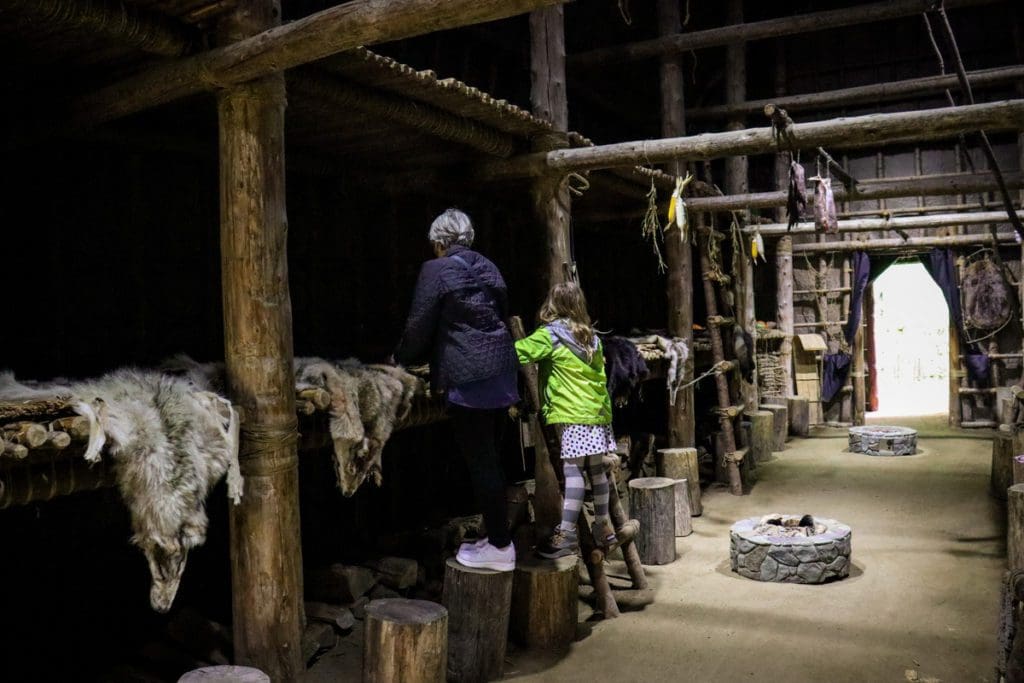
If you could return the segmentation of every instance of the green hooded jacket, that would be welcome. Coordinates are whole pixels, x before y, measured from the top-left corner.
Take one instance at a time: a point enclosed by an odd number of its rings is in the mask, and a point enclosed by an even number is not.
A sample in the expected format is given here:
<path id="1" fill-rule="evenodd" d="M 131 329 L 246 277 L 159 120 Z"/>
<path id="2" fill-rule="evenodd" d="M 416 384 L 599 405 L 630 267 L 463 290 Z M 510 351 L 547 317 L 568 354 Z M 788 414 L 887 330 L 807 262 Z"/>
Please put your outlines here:
<path id="1" fill-rule="evenodd" d="M 561 320 L 539 328 L 529 336 L 515 343 L 520 364 L 538 363 L 543 397 L 542 414 L 548 424 L 610 424 L 612 420 L 612 409 L 610 397 L 606 387 L 603 348 L 595 334 L 591 360 L 587 363 L 582 347 L 578 344 Z"/>

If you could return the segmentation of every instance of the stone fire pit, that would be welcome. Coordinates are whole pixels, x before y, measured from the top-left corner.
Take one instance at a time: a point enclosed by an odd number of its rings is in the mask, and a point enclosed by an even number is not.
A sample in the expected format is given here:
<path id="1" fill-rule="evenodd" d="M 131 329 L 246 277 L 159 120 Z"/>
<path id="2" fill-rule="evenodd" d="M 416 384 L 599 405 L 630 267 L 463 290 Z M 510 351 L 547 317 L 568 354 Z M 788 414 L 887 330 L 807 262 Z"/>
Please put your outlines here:
<path id="1" fill-rule="evenodd" d="M 849 451 L 877 456 L 890 456 L 913 455 L 917 452 L 916 445 L 917 431 L 909 428 L 896 426 L 869 425 L 849 427 Z"/>
<path id="2" fill-rule="evenodd" d="M 851 546 L 851 528 L 833 519 L 773 514 L 762 517 L 753 517 L 736 522 L 730 529 L 731 546 L 730 551 L 732 570 L 747 578 L 762 581 L 815 584 L 846 577 L 849 573 Z"/>

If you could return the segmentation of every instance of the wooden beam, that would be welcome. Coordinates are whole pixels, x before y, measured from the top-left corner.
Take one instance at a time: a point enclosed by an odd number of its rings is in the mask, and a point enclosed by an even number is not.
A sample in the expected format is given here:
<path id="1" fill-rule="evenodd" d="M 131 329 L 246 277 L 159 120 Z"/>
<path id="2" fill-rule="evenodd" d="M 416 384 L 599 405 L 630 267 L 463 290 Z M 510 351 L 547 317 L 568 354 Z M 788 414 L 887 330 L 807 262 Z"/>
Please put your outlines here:
<path id="1" fill-rule="evenodd" d="M 794 395 L 792 351 L 794 328 L 794 311 L 793 307 L 794 285 L 792 238 L 784 236 L 778 239 L 775 246 L 776 284 L 776 318 L 777 328 L 785 335 L 779 346 L 779 363 L 782 371 L 784 388 L 783 397 L 787 399 Z M 775 94 L 780 96 L 785 94 L 787 86 L 787 70 L 785 41 L 776 41 L 774 79 Z M 776 186 L 784 196 L 787 191 L 789 170 L 788 155 L 778 153 L 775 160 L 774 171 Z M 781 221 L 786 219 L 785 199 L 776 209 L 776 219 Z"/>
<path id="2" fill-rule="evenodd" d="M 0 0 L 0 16 L 16 27 L 28 29 L 39 26 L 49 32 L 64 31 L 76 36 L 94 39 L 164 57 L 180 57 L 191 51 L 197 38 L 189 28 L 166 16 L 142 9 L 132 4 L 110 0 Z"/>
<path id="3" fill-rule="evenodd" d="M 1024 128 L 1024 100 L 1008 100 L 984 104 L 839 118 L 822 121 L 794 124 L 788 128 L 791 138 L 788 145 L 781 147 L 770 126 L 765 127 L 656 140 L 642 140 L 553 151 L 529 155 L 505 161 L 482 164 L 477 171 L 482 180 L 495 180 L 534 176 L 553 171 L 561 173 L 680 160 L 703 160 L 733 156 L 774 153 L 784 148 L 805 149 L 824 146 L 833 150 L 941 139 L 974 130 L 1016 130 Z"/>
<path id="4" fill-rule="evenodd" d="M 883 178 L 860 181 L 856 192 L 852 194 L 842 187 L 834 187 L 835 201 L 849 201 L 924 196 L 941 196 L 991 192 L 999 188 L 989 173 L 955 173 L 906 178 Z M 692 211 L 722 211 L 785 207 L 787 194 L 785 190 L 746 194 L 687 198 L 687 206 Z M 1009 173 L 1004 176 L 1009 187 L 1024 188 L 1024 173 Z"/>
<path id="5" fill-rule="evenodd" d="M 668 311 L 668 330 L 670 335 L 684 340 L 688 348 L 692 349 L 693 299 L 693 266 L 692 249 L 689 242 L 681 240 L 678 231 L 669 231 L 664 245 L 666 266 L 666 292 Z M 681 55 L 670 55 L 662 58 L 659 69 L 661 102 L 661 134 L 666 137 L 685 136 L 685 91 Z M 677 394 L 675 404 L 668 404 L 668 432 L 669 446 L 673 448 L 696 446 L 694 388 L 688 387 Z M 657 0 L 658 30 L 663 34 L 676 33 L 681 30 L 680 6 L 678 0 Z M 674 175 L 683 175 L 685 168 L 681 162 L 670 162 L 667 169 Z M 687 360 L 685 377 L 693 377 L 694 353 Z"/>
<path id="6" fill-rule="evenodd" d="M 711 47 L 719 47 L 734 43 L 778 37 L 883 21 L 922 13 L 931 7 L 933 0 L 890 0 L 835 10 L 803 14 L 749 23 L 743 23 L 666 36 L 639 42 L 597 49 L 570 56 L 569 63 L 571 68 L 592 68 L 635 61 Z M 996 0 L 944 0 L 947 8 L 967 7 L 991 4 Z"/>
<path id="7" fill-rule="evenodd" d="M 545 150 L 568 146 L 568 114 L 565 81 L 565 54 L 564 17 L 561 5 L 532 11 L 529 18 L 531 37 L 531 105 L 534 114 L 551 123 L 554 129 L 553 134 L 537 138 L 534 143 L 536 149 Z M 564 175 L 546 174 L 534 179 L 531 189 L 536 214 L 546 229 L 547 243 L 545 282 L 547 286 L 575 278 L 575 265 L 572 260 L 569 231 L 571 203 L 567 180 Z"/>
<path id="8" fill-rule="evenodd" d="M 971 213 L 957 213 L 886 218 L 852 219 L 839 221 L 839 232 L 869 232 L 874 231 L 943 228 L 959 225 L 970 225 L 1004 223 L 1009 222 L 1005 211 L 986 211 Z M 743 229 L 747 233 L 760 232 L 762 236 L 779 235 L 800 235 L 819 234 L 812 222 L 802 222 L 791 230 L 787 230 L 787 223 L 773 223 Z"/>
<path id="9" fill-rule="evenodd" d="M 984 246 L 992 244 L 990 234 L 974 234 L 933 237 L 910 238 L 906 240 L 898 239 L 876 239 L 827 242 L 813 242 L 794 245 L 793 253 L 817 253 L 830 252 L 841 253 L 857 251 L 875 252 L 879 251 L 918 252 L 936 247 L 959 247 Z M 1014 233 L 1003 233 L 998 235 L 998 240 L 1001 245 L 1016 244 Z"/>
<path id="10" fill-rule="evenodd" d="M 565 0 L 447 0 L 441 4 L 433 0 L 352 0 L 228 45 L 190 57 L 154 66 L 136 75 L 73 100 L 69 108 L 73 125 L 94 125 L 201 92 L 217 90 L 301 65 L 359 46 L 393 41 L 442 30 L 510 17 L 541 7 L 557 4 Z"/>
<path id="11" fill-rule="evenodd" d="M 236 663 L 256 666 L 276 681 L 296 681 L 305 671 L 301 644 L 303 625 L 302 559 L 300 538 L 297 439 L 291 305 L 288 281 L 284 151 L 285 83 L 281 73 L 222 90 L 218 98 L 220 162 L 221 256 L 227 386 L 230 399 L 246 413 L 241 433 L 240 461 L 246 493 L 230 511 L 233 624 Z M 226 15 L 218 24 L 218 40 L 223 43 L 234 43 L 280 22 L 279 0 L 254 0 Z"/>
<path id="12" fill-rule="evenodd" d="M 909 99 L 923 95 L 938 94 L 958 84 L 957 76 L 953 74 L 918 78 L 805 94 L 786 96 L 692 109 L 687 114 L 692 120 L 724 119 L 736 116 L 756 115 L 762 112 L 765 105 L 774 104 L 791 112 L 803 112 L 861 104 L 872 105 L 879 102 Z M 1024 78 L 1024 64 L 968 72 L 972 87 L 980 88 L 1013 83 Z"/>

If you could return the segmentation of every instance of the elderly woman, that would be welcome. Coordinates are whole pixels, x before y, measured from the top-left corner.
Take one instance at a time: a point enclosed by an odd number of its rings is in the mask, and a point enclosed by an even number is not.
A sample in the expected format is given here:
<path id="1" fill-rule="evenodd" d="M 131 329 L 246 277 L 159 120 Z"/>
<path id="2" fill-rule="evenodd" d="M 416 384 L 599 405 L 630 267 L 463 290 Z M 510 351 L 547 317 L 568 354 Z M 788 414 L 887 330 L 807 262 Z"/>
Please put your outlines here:
<path id="1" fill-rule="evenodd" d="M 430 358 L 432 391 L 446 396 L 459 448 L 468 465 L 477 505 L 481 509 L 488 535 L 475 543 L 462 544 L 456 559 L 466 566 L 511 572 L 515 565 L 515 552 L 507 525 L 504 478 L 497 447 L 498 435 L 505 410 L 518 400 L 517 385 L 518 361 L 511 336 L 504 322 L 507 311 L 506 285 L 496 265 L 470 248 L 475 235 L 468 215 L 450 208 L 434 220 L 428 233 L 436 258 L 422 265 L 402 339 L 394 354 L 397 361 L 406 365 Z"/>

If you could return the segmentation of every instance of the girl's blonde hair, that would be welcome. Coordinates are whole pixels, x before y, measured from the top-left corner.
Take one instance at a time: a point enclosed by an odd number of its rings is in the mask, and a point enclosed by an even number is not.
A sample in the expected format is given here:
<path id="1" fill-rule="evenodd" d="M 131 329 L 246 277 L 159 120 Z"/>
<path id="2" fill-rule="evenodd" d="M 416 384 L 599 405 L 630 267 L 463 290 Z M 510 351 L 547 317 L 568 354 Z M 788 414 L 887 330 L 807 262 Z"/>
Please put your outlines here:
<path id="1" fill-rule="evenodd" d="M 592 356 L 593 351 L 592 347 L 595 335 L 592 322 L 588 312 L 585 296 L 579 285 L 573 282 L 564 282 L 552 286 L 546 299 L 539 310 L 538 315 L 539 320 L 544 323 L 550 323 L 561 318 L 567 320 L 569 329 L 578 344 L 585 349 L 588 359 Z"/>

